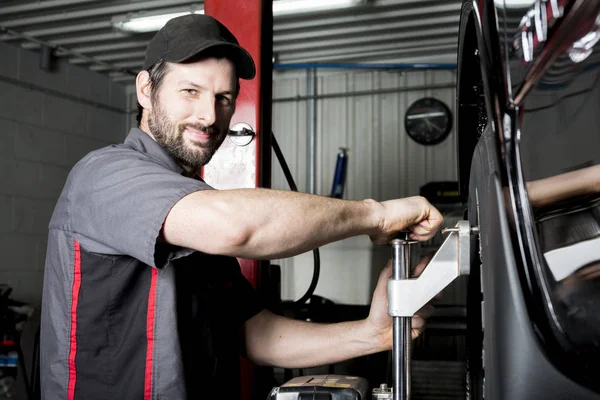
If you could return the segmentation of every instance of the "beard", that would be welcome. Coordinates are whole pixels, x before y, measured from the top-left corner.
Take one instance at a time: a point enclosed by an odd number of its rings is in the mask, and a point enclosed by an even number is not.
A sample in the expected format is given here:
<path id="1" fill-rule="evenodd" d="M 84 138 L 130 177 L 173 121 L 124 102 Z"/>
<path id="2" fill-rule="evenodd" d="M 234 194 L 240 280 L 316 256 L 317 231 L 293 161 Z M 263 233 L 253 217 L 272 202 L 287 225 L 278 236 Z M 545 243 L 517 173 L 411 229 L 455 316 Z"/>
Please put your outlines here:
<path id="1" fill-rule="evenodd" d="M 204 126 L 200 124 L 177 124 L 170 119 L 157 100 L 155 100 L 153 110 L 148 117 L 148 124 L 150 132 L 154 137 L 157 143 L 163 147 L 172 158 L 186 169 L 198 170 L 209 162 L 224 140 L 226 135 L 222 134 L 216 126 Z M 210 135 L 210 140 L 204 143 L 192 141 L 188 144 L 184 137 L 184 132 L 187 127 L 200 131 L 205 132 Z"/>

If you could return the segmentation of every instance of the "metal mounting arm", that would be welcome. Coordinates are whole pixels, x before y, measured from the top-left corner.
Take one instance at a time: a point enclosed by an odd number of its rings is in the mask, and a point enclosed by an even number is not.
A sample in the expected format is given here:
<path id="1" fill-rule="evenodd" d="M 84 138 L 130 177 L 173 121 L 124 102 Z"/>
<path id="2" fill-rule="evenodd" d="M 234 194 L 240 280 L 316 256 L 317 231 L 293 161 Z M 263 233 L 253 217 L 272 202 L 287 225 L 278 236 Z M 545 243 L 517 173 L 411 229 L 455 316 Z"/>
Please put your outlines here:
<path id="1" fill-rule="evenodd" d="M 388 314 L 393 317 L 411 317 L 459 276 L 469 274 L 470 266 L 470 237 L 473 232 L 477 232 L 477 228 L 471 228 L 468 221 L 460 220 L 454 228 L 447 229 L 443 232 L 451 232 L 421 275 L 414 279 L 392 279 L 388 281 Z"/>

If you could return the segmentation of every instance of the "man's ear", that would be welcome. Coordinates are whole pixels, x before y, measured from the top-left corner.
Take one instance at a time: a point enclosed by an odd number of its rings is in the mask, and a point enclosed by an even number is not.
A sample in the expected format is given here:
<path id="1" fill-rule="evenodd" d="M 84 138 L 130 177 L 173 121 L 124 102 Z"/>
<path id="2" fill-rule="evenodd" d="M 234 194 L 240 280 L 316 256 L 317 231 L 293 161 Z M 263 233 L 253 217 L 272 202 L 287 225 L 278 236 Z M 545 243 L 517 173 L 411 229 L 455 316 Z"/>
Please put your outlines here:
<path id="1" fill-rule="evenodd" d="M 145 109 L 150 110 L 152 109 L 151 94 L 151 85 L 150 76 L 148 71 L 144 70 L 139 72 L 136 78 L 136 91 L 138 103 Z"/>

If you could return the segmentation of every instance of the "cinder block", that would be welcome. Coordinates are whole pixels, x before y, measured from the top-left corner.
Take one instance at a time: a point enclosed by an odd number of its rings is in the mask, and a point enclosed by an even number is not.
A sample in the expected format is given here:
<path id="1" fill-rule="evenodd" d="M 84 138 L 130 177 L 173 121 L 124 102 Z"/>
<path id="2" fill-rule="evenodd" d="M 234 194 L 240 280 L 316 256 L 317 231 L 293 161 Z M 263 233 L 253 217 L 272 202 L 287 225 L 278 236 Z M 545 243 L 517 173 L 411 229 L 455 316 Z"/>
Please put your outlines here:
<path id="1" fill-rule="evenodd" d="M 32 197 L 34 198 L 39 196 L 39 189 L 38 189 L 40 174 L 40 164 L 32 162 L 0 158 L 0 194 L 5 194 L 26 197 Z"/>
<path id="2" fill-rule="evenodd" d="M 91 93 L 89 81 L 89 77 L 85 69 L 72 64 L 69 64 L 66 68 L 66 74 L 67 84 L 63 90 L 70 95 L 86 99 L 91 101 Z"/>
<path id="3" fill-rule="evenodd" d="M 2 271 L 11 271 L 18 272 L 39 270 L 39 251 L 40 236 L 25 235 L 12 233 L 14 234 L 8 234 L 0 235 L 0 250 L 3 254 L 2 267 Z"/>
<path id="4" fill-rule="evenodd" d="M 71 95 L 108 106 L 118 106 L 113 104 L 111 97 L 111 90 L 112 80 L 107 75 L 87 69 L 77 65 L 70 64 L 67 68 L 67 80 L 68 86 L 64 89 Z"/>
<path id="5" fill-rule="evenodd" d="M 65 165 L 71 167 L 77 163 L 82 157 L 92 151 L 106 146 L 112 144 L 109 141 L 96 139 L 88 137 L 82 137 L 73 135 L 69 135 L 66 139 L 66 152 Z"/>
<path id="6" fill-rule="evenodd" d="M 15 231 L 21 234 L 42 235 L 47 233 L 50 220 L 56 204 L 56 200 L 38 199 L 15 197 L 13 203 L 13 209 L 15 221 Z"/>
<path id="7" fill-rule="evenodd" d="M 34 270 L 32 271 L 27 271 L 24 275 L 19 285 L 19 290 L 15 292 L 15 300 L 19 295 L 18 299 L 34 306 L 40 305 L 41 301 L 43 282 L 43 272 L 38 270 Z"/>
<path id="8" fill-rule="evenodd" d="M 17 129 L 17 134 L 15 138 L 15 158 L 21 160 L 36 161 L 45 164 L 50 164 L 68 166 L 66 159 L 66 134 L 37 126 L 25 124 L 18 124 Z"/>
<path id="9" fill-rule="evenodd" d="M 11 121 L 0 119 L 0 158 L 14 158 L 14 145 L 15 127 L 15 123 Z"/>
<path id="10" fill-rule="evenodd" d="M 19 49 L 17 46 L 7 43 L 0 43 L 0 53 L 2 56 L 2 60 L 0 63 L 0 75 L 10 78 L 17 78 L 19 58 Z"/>
<path id="11" fill-rule="evenodd" d="M 110 104 L 114 107 L 120 108 L 121 109 L 126 110 L 127 106 L 127 87 L 124 85 L 118 82 L 111 81 L 110 86 Z"/>
<path id="12" fill-rule="evenodd" d="M 127 104 L 128 112 L 127 116 L 128 122 L 128 130 L 132 128 L 138 126 L 137 121 L 137 115 L 138 111 L 137 106 L 137 96 L 134 88 L 128 87 L 126 96 L 127 100 Z"/>
<path id="13" fill-rule="evenodd" d="M 49 95 L 44 95 L 44 101 L 43 118 L 42 122 L 44 127 L 55 130 L 81 135 L 85 135 L 87 117 L 86 112 L 87 105 L 66 99 Z"/>
<path id="14" fill-rule="evenodd" d="M 45 71 L 40 68 L 40 53 L 27 50 L 20 47 L 19 52 L 18 79 L 48 89 L 55 90 L 59 92 L 64 92 L 64 89 L 67 84 L 66 71 L 68 63 L 63 60 L 56 60 L 51 71 Z"/>
<path id="15" fill-rule="evenodd" d="M 85 70 L 90 87 L 90 100 L 103 104 L 117 107 L 112 103 L 111 94 L 111 88 L 112 80 L 107 76 L 93 71 Z"/>
<path id="16" fill-rule="evenodd" d="M 126 114 L 119 113 L 100 108 L 89 107 L 88 114 L 88 135 L 96 139 L 107 141 L 111 143 L 118 143 L 123 141 L 127 134 L 126 123 Z"/>
<path id="17" fill-rule="evenodd" d="M 0 81 L 0 118 L 8 120 L 40 125 L 42 120 L 43 98 L 43 94 L 20 86 Z"/>
<path id="18" fill-rule="evenodd" d="M 46 199 L 57 200 L 60 195 L 61 194 L 71 168 L 43 165 L 40 168 L 40 180 L 37 188 L 39 197 Z"/>
<path id="19" fill-rule="evenodd" d="M 0 195 L 0 237 L 1 237 L 14 231 L 14 217 L 12 211 L 12 206 L 13 200 L 12 196 L 6 195 Z"/>

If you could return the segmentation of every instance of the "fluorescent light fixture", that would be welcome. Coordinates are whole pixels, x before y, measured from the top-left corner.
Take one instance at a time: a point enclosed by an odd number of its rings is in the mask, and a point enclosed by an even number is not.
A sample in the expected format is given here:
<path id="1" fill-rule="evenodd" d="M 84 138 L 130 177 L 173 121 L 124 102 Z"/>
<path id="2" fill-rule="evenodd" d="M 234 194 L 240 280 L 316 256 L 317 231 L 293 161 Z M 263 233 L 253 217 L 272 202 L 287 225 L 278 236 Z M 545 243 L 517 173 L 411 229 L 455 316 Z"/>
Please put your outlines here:
<path id="1" fill-rule="evenodd" d="M 203 14 L 203 10 L 201 9 L 194 12 L 185 12 L 173 13 L 158 15 L 133 18 L 121 20 L 113 20 L 113 26 L 126 31 L 143 33 L 146 32 L 154 32 L 159 30 L 171 19 L 188 14 L 195 13 Z"/>
<path id="2" fill-rule="evenodd" d="M 277 0 L 273 2 L 273 14 L 276 16 L 305 13 L 352 7 L 365 2 L 362 0 Z"/>
<path id="3" fill-rule="evenodd" d="M 351 7 L 365 2 L 367 0 L 275 0 L 273 3 L 273 12 L 274 16 L 291 15 Z M 119 29 L 132 32 L 152 32 L 157 31 L 163 27 L 170 19 L 191 13 L 202 14 L 205 12 L 202 8 L 183 12 L 135 17 L 122 17 L 114 18 L 112 22 L 113 26 Z"/>
<path id="4" fill-rule="evenodd" d="M 494 0 L 494 2 L 498 7 L 503 8 L 528 8 L 532 6 L 535 2 L 537 0 Z"/>

